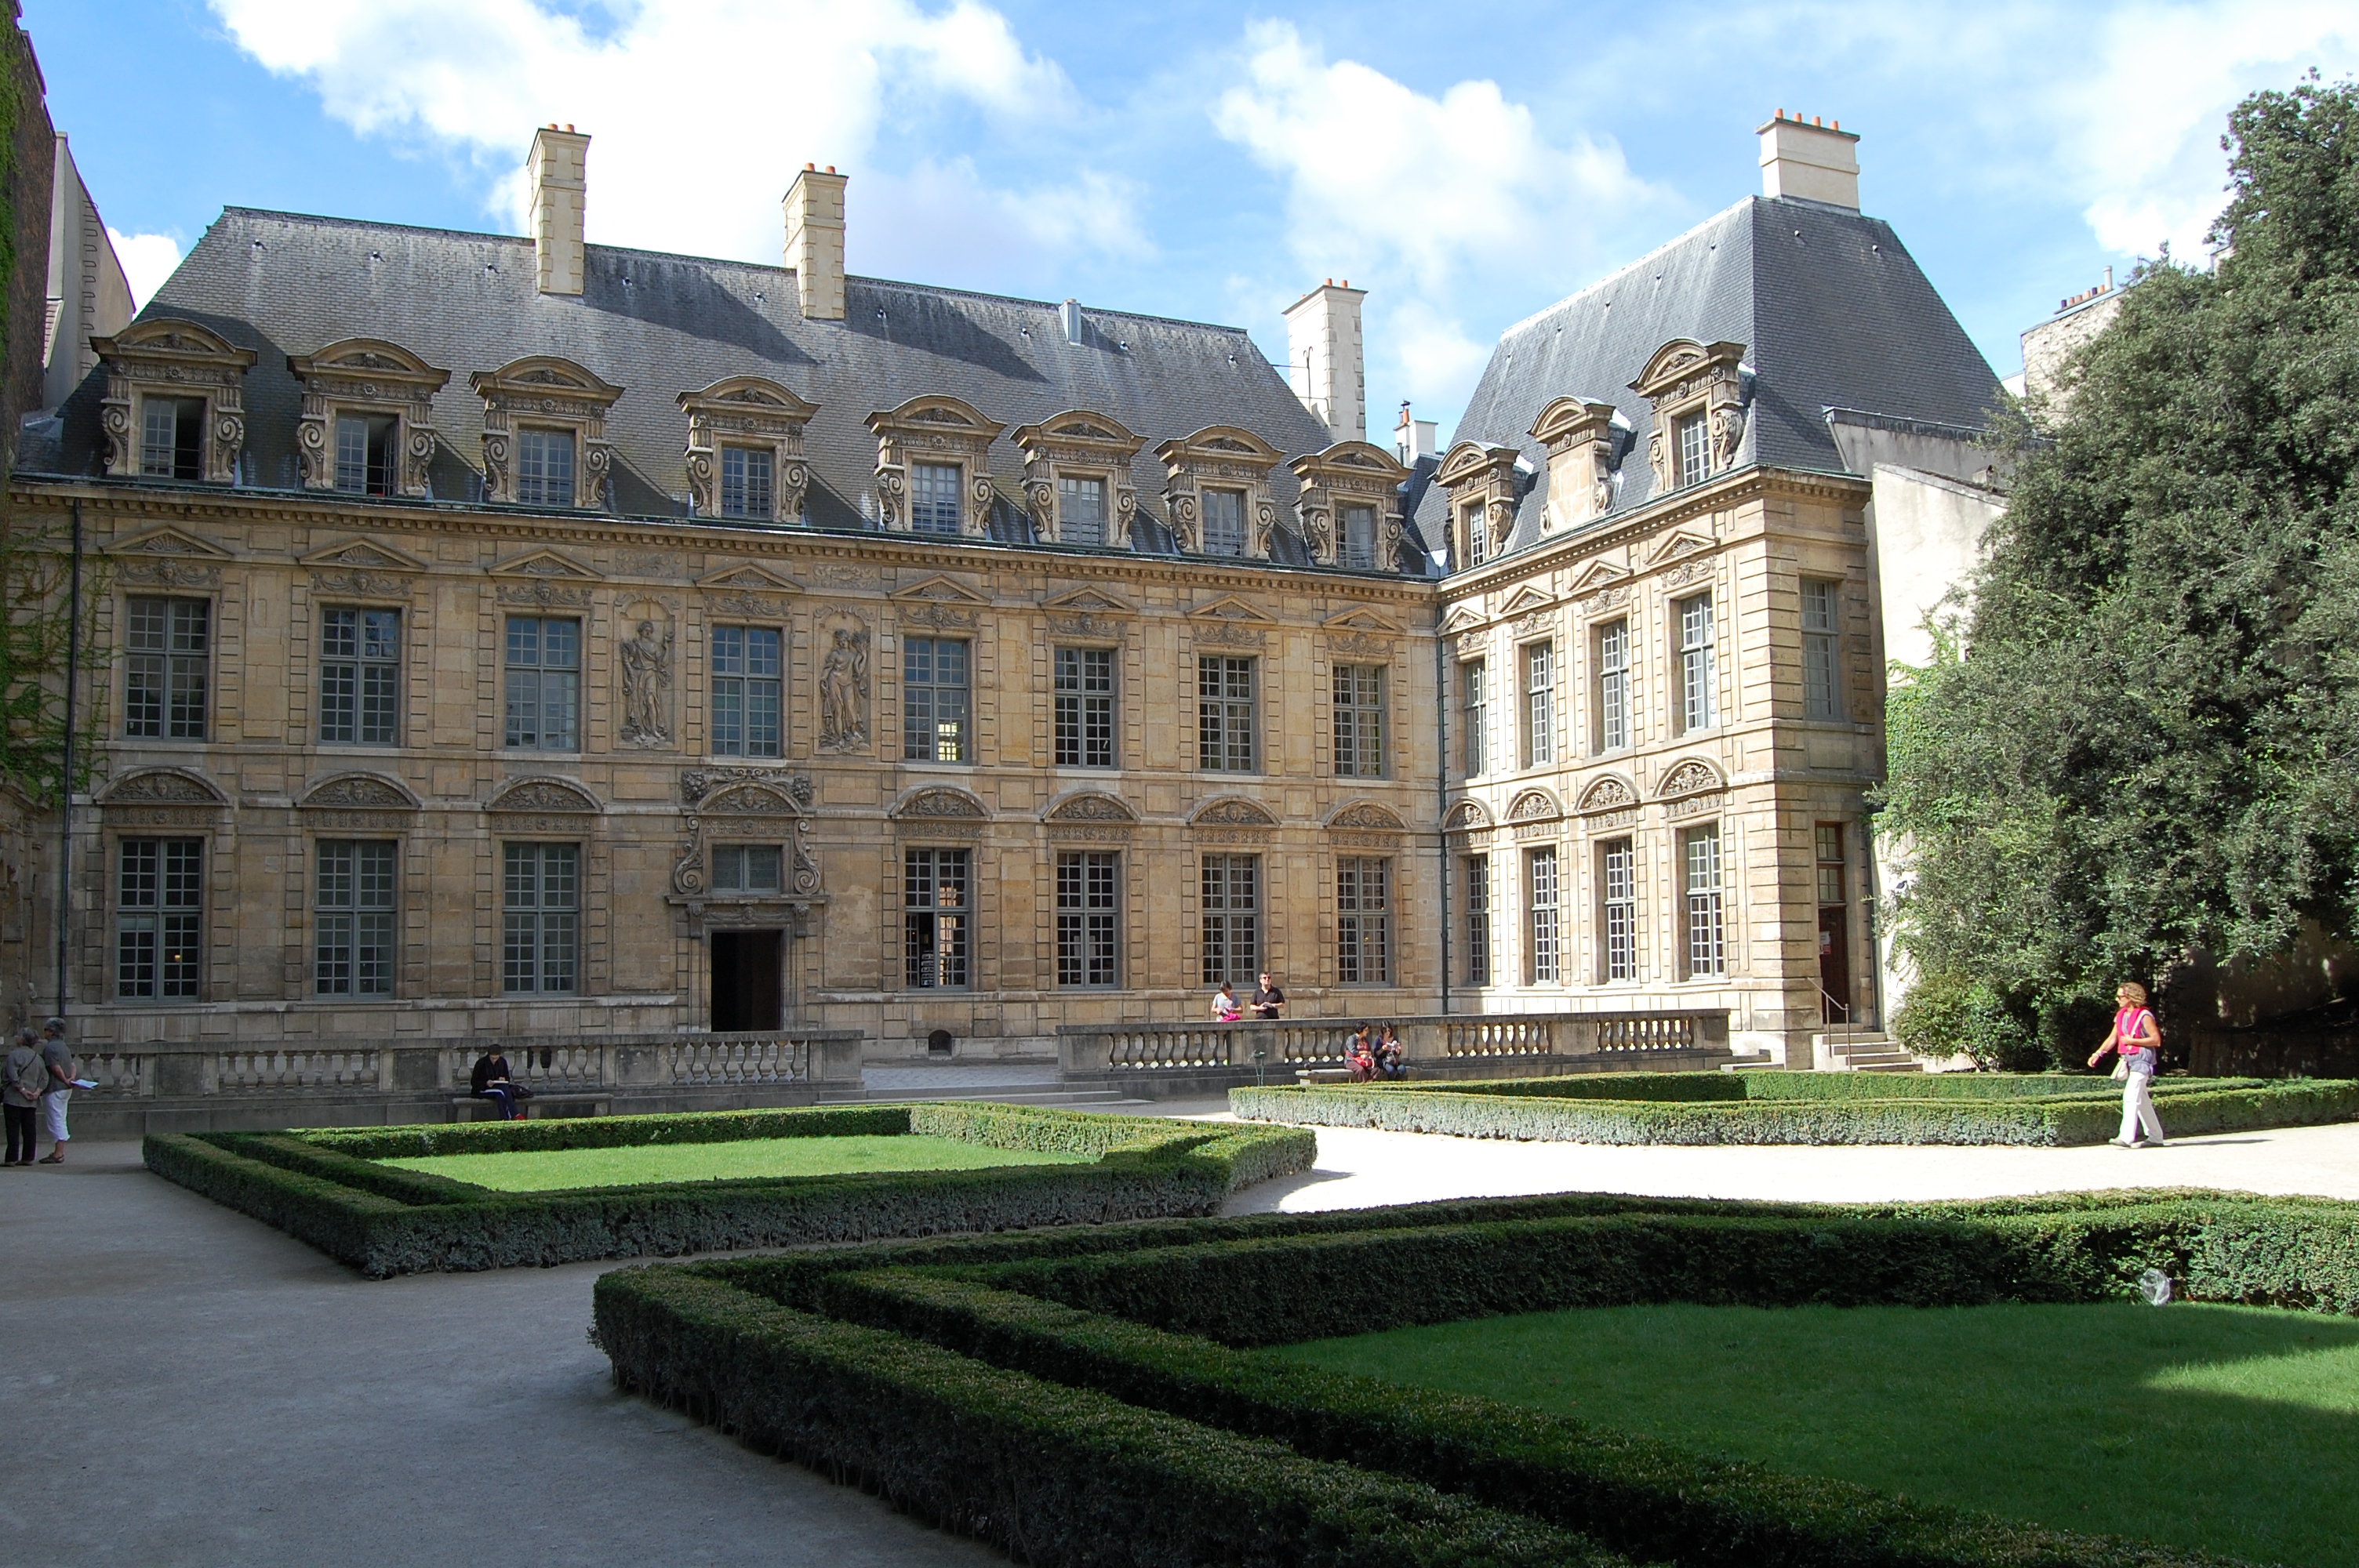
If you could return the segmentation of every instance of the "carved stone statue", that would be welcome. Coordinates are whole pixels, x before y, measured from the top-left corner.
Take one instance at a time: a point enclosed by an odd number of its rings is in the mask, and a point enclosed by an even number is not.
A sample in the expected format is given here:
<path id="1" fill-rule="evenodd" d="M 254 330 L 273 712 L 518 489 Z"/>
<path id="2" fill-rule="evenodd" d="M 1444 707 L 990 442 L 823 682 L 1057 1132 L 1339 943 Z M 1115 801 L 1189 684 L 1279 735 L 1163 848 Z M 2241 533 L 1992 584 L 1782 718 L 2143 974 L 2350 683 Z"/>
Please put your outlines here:
<path id="1" fill-rule="evenodd" d="M 843 753 L 865 749 L 869 741 L 868 632 L 864 629 L 840 627 L 834 631 L 832 646 L 823 663 L 820 677 L 821 732 L 821 750 Z"/>
<path id="2" fill-rule="evenodd" d="M 636 635 L 621 644 L 620 654 L 624 685 L 624 714 L 621 726 L 621 738 L 627 743 L 647 748 L 669 746 L 671 742 L 665 699 L 672 683 L 670 662 L 674 637 L 668 627 L 659 631 L 654 620 L 643 620 L 638 626 Z"/>

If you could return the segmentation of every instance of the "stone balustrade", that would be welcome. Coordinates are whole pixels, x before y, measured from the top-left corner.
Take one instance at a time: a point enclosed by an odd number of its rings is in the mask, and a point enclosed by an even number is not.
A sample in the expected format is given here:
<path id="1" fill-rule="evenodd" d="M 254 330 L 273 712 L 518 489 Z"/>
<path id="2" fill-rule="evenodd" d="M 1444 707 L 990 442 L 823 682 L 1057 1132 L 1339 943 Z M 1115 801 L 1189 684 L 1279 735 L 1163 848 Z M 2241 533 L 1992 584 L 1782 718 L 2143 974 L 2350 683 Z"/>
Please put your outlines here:
<path id="1" fill-rule="evenodd" d="M 1593 1068 L 1601 1057 L 1613 1057 L 1614 1067 L 1643 1068 L 1653 1059 L 1727 1051 L 1728 1016 L 1723 1010 L 1676 1012 L 1421 1015 L 1390 1021 L 1403 1043 L 1406 1064 L 1430 1070 L 1481 1068 L 1485 1060 L 1527 1062 L 1570 1058 Z M 1265 1022 L 1143 1022 L 1063 1026 L 1059 1029 L 1060 1069 L 1067 1079 L 1136 1073 L 1279 1072 L 1343 1065 L 1355 1017 Z"/>

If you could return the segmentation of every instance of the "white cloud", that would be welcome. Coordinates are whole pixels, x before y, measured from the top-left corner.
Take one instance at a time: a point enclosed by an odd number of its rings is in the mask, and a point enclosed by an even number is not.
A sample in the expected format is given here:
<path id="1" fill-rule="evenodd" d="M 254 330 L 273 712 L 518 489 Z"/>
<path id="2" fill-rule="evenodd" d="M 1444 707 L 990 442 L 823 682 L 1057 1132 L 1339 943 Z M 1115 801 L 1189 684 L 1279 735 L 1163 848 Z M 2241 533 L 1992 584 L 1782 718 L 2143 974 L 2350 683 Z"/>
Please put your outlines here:
<path id="1" fill-rule="evenodd" d="M 1026 52 L 1004 16 L 971 0 L 929 11 L 909 0 L 641 0 L 612 5 L 606 28 L 588 28 L 552 0 L 211 0 L 235 41 L 270 70 L 310 82 L 330 115 L 360 132 L 460 154 L 484 171 L 486 206 L 521 231 L 525 184 L 519 169 L 535 125 L 563 122 L 592 134 L 587 231 L 599 243 L 774 260 L 783 241 L 778 200 L 807 160 L 853 173 L 848 247 L 853 270 L 868 269 L 871 254 L 931 244 L 936 276 L 977 247 L 1023 246 L 1047 236 L 1116 253 L 1138 242 L 1125 205 L 1084 222 L 1071 216 L 1106 189 L 1085 170 L 1066 186 L 1022 193 L 992 190 L 967 167 L 970 214 L 996 228 L 982 234 L 933 225 L 923 237 L 881 228 L 868 189 L 891 185 L 890 174 L 866 162 L 886 128 L 959 108 L 1012 126 L 1068 120 L 1082 110 L 1070 81 L 1054 62 Z"/>
<path id="2" fill-rule="evenodd" d="M 179 265 L 182 254 L 180 244 L 168 235 L 158 233 L 125 234 L 109 227 L 106 233 L 125 273 L 136 308 L 143 308 Z"/>

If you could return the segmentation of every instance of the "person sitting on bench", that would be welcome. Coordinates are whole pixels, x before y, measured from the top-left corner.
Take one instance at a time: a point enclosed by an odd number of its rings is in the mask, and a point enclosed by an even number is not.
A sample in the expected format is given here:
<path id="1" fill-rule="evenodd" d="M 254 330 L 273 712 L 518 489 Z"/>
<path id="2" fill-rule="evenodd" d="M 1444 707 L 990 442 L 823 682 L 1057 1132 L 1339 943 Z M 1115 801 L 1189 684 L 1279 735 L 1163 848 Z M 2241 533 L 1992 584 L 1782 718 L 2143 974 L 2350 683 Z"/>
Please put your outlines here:
<path id="1" fill-rule="evenodd" d="M 493 1099 L 499 1105 L 502 1119 L 519 1119 L 524 1114 L 520 1101 L 532 1096 L 530 1089 L 511 1080 L 509 1064 L 495 1044 L 487 1050 L 473 1065 L 471 1076 L 472 1094 L 475 1097 Z"/>

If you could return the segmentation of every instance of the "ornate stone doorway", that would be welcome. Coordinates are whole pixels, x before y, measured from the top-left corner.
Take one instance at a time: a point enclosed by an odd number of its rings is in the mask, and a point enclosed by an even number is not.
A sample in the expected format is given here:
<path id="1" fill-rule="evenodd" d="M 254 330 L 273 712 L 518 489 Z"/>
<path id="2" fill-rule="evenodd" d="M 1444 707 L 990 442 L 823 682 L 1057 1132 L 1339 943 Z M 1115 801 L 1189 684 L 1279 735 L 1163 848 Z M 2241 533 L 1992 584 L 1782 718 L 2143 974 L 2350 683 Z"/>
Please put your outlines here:
<path id="1" fill-rule="evenodd" d="M 775 930 L 714 931 L 711 935 L 711 992 L 710 1028 L 715 1032 L 774 1031 L 783 1026 L 782 951 L 784 932 Z"/>

